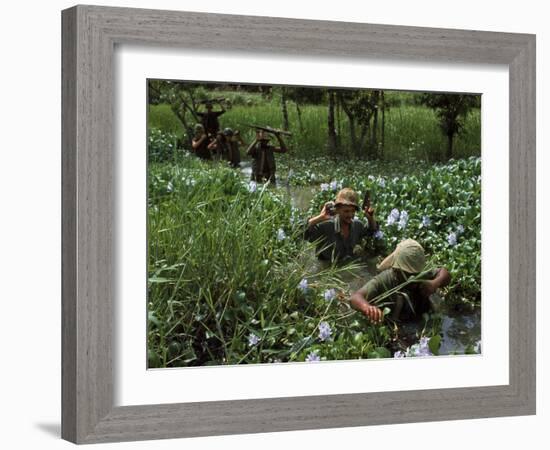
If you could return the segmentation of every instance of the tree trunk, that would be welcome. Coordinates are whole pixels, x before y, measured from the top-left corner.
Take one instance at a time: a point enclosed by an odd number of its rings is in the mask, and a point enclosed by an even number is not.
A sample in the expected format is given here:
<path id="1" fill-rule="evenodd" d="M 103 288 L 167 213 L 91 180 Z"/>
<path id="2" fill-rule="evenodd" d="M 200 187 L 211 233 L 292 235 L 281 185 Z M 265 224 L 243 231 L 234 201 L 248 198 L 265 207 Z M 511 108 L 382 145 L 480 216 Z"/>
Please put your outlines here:
<path id="1" fill-rule="evenodd" d="M 334 91 L 329 91 L 328 100 L 328 123 L 327 121 L 328 129 L 328 147 L 330 155 L 336 155 L 337 151 L 337 138 L 335 126 L 335 96 Z"/>
<path id="2" fill-rule="evenodd" d="M 448 140 L 447 153 L 447 160 L 450 160 L 453 156 L 453 142 L 454 134 L 448 134 L 447 136 Z"/>
<path id="3" fill-rule="evenodd" d="M 380 100 L 380 91 L 373 91 L 374 109 L 374 113 L 372 129 L 371 136 L 370 144 L 370 148 L 372 152 L 373 157 L 378 158 L 378 132 L 377 134 L 378 128 L 378 108 Z"/>
<path id="4" fill-rule="evenodd" d="M 340 92 L 338 96 L 340 105 L 341 105 L 348 119 L 350 134 L 350 139 L 351 151 L 358 157 L 360 154 L 360 149 L 358 145 L 358 142 L 355 125 L 355 117 L 353 113 L 346 103 Z"/>
<path id="5" fill-rule="evenodd" d="M 362 157 L 360 156 L 366 155 L 369 159 L 372 155 L 369 146 L 369 135 L 371 131 L 370 126 L 370 114 L 362 125 L 360 137 L 358 143 L 357 156 Z"/>
<path id="6" fill-rule="evenodd" d="M 289 129 L 289 123 L 287 107 L 286 100 L 286 96 L 285 87 L 281 88 L 281 103 L 283 119 L 283 129 L 288 131 Z"/>
<path id="7" fill-rule="evenodd" d="M 350 132 L 350 137 L 352 150 L 358 158 L 360 155 L 360 149 L 358 143 L 355 126 L 355 119 L 352 115 L 348 115 L 349 126 Z"/>
<path id="8" fill-rule="evenodd" d="M 181 114 L 180 111 L 173 104 L 171 108 L 171 109 L 182 125 L 186 135 L 186 140 L 187 148 L 190 149 L 192 148 L 192 143 L 193 133 L 188 131 L 192 129 L 189 125 L 186 119 L 186 115 L 184 109 Z"/>
<path id="9" fill-rule="evenodd" d="M 342 136 L 342 132 L 341 111 L 341 103 L 338 96 L 335 92 L 336 108 L 336 146 L 340 151 L 342 144 L 341 138 Z"/>

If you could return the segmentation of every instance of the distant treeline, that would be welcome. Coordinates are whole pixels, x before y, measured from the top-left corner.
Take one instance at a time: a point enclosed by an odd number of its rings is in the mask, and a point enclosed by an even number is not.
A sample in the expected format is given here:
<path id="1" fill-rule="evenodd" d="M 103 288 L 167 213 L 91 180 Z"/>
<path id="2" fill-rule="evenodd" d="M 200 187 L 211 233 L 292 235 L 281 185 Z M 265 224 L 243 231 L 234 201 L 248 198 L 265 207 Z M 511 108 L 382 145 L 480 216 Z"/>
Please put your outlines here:
<path id="1" fill-rule="evenodd" d="M 200 121 L 199 112 L 204 111 L 206 101 L 213 101 L 214 109 L 227 111 L 219 118 L 222 127 L 238 129 L 250 142 L 254 133 L 248 124 L 266 125 L 290 131 L 294 134 L 289 140 L 294 154 L 303 157 L 312 157 L 320 154 L 338 157 L 342 156 L 366 159 L 404 159 L 411 156 L 432 161 L 447 160 L 454 157 L 480 156 L 481 147 L 481 95 L 442 93 L 422 93 L 369 89 L 322 88 L 283 86 L 192 83 L 161 80 L 149 80 L 148 98 L 149 106 L 148 127 L 176 135 L 179 148 L 190 148 L 194 125 Z"/>

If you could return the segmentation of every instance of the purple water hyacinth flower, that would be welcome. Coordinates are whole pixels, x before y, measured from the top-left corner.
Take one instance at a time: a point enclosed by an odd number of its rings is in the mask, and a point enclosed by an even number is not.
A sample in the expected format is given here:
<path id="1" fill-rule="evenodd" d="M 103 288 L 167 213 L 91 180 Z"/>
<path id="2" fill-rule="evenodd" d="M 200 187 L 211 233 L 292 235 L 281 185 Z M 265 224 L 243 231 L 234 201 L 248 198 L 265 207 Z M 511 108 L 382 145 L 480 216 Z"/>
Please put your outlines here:
<path id="1" fill-rule="evenodd" d="M 369 181 L 374 181 L 375 179 L 376 178 L 372 175 L 369 175 L 368 178 Z"/>
<path id="2" fill-rule="evenodd" d="M 248 191 L 252 193 L 256 192 L 257 188 L 257 183 L 254 181 L 250 181 L 248 184 Z"/>
<path id="3" fill-rule="evenodd" d="M 315 350 L 312 352 L 311 352 L 306 356 L 305 361 L 310 362 L 318 362 L 320 361 L 320 357 Z"/>
<path id="4" fill-rule="evenodd" d="M 400 215 L 400 211 L 394 207 L 388 216 L 387 220 L 387 224 L 388 226 L 393 225 L 397 220 L 398 222 Z"/>
<path id="5" fill-rule="evenodd" d="M 320 187 L 321 191 L 327 191 L 329 188 L 329 184 L 327 183 L 321 183 Z"/>
<path id="6" fill-rule="evenodd" d="M 336 190 L 338 187 L 338 183 L 335 181 L 331 181 L 329 185 L 330 189 L 332 190 Z"/>
<path id="7" fill-rule="evenodd" d="M 284 240 L 286 237 L 286 235 L 283 229 L 279 228 L 277 232 L 277 240 L 280 241 Z"/>
<path id="8" fill-rule="evenodd" d="M 432 354 L 429 348 L 429 344 L 430 338 L 426 337 L 422 337 L 419 342 L 418 344 L 418 348 L 416 349 L 415 356 L 432 356 Z"/>
<path id="9" fill-rule="evenodd" d="M 427 348 L 429 343 L 430 338 L 423 336 L 425 337 L 421 337 L 420 341 L 419 339 L 419 344 L 420 348 Z"/>
<path id="10" fill-rule="evenodd" d="M 250 333 L 248 337 L 248 345 L 249 347 L 253 347 L 257 345 L 260 341 L 260 338 L 256 335 L 254 333 Z"/>
<path id="11" fill-rule="evenodd" d="M 330 301 L 334 299 L 336 296 L 336 290 L 334 289 L 327 289 L 324 293 L 324 298 L 326 301 Z"/>
<path id="12" fill-rule="evenodd" d="M 426 227 L 425 228 L 429 227 L 431 223 L 431 219 L 427 216 L 423 216 L 422 219 L 422 227 Z"/>
<path id="13" fill-rule="evenodd" d="M 329 339 L 330 339 L 332 331 L 330 325 L 326 322 L 321 322 L 319 325 L 319 338 L 321 341 L 325 341 Z"/>
<path id="14" fill-rule="evenodd" d="M 407 212 L 403 210 L 401 213 L 400 218 L 398 224 L 398 229 L 401 230 L 406 228 L 408 221 L 409 217 Z"/>
<path id="15" fill-rule="evenodd" d="M 394 358 L 405 358 L 406 356 L 404 352 L 400 351 L 396 351 L 394 354 Z"/>
<path id="16" fill-rule="evenodd" d="M 449 245 L 453 246 L 457 244 L 457 237 L 456 233 L 452 232 L 448 235 L 447 240 L 449 244 Z"/>
<path id="17" fill-rule="evenodd" d="M 463 234 L 464 232 L 464 226 L 460 224 L 457 228 L 457 231 L 456 231 L 458 235 Z"/>
<path id="18" fill-rule="evenodd" d="M 384 238 L 384 234 L 381 230 L 377 230 L 373 235 L 375 239 L 379 240 Z"/>
<path id="19" fill-rule="evenodd" d="M 379 178 L 378 181 L 379 186 L 383 188 L 386 186 L 386 182 L 384 178 Z"/>
<path id="20" fill-rule="evenodd" d="M 308 288 L 308 282 L 306 278 L 302 279 L 298 285 L 298 289 L 300 289 L 303 293 L 307 292 Z"/>

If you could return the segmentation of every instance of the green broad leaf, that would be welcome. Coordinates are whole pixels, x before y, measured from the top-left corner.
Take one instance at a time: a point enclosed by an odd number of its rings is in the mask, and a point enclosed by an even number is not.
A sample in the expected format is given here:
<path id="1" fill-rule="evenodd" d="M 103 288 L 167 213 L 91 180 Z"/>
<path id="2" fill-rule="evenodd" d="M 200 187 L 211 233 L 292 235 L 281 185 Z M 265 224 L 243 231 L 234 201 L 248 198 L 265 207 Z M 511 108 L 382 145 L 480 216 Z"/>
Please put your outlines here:
<path id="1" fill-rule="evenodd" d="M 182 349 L 180 344 L 176 341 L 172 341 L 168 347 L 168 355 L 170 359 L 174 358 L 180 354 Z"/>
<path id="2" fill-rule="evenodd" d="M 161 364 L 159 355 L 156 352 L 152 351 L 148 351 L 148 368 L 159 368 Z"/>
<path id="3" fill-rule="evenodd" d="M 439 351 L 441 343 L 441 337 L 440 335 L 436 335 L 429 339 L 428 346 L 432 354 L 437 355 L 439 355 Z"/>
<path id="4" fill-rule="evenodd" d="M 387 348 L 383 347 L 376 347 L 375 350 L 376 353 L 378 353 L 380 358 L 387 358 L 391 357 L 391 353 Z"/>
<path id="5" fill-rule="evenodd" d="M 157 317 L 155 315 L 151 310 L 148 314 L 148 320 L 158 327 L 159 329 L 161 325 L 161 324 Z"/>
<path id="6" fill-rule="evenodd" d="M 375 351 L 371 351 L 367 354 L 367 358 L 370 359 L 376 359 L 381 358 L 379 354 Z"/>

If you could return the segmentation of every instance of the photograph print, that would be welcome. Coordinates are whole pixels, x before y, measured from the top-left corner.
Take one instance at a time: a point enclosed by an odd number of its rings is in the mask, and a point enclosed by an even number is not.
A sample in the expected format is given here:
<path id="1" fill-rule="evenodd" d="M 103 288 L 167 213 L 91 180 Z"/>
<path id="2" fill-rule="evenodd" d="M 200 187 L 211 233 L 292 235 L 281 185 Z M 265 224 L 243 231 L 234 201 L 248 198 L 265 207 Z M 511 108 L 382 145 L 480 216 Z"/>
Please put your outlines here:
<path id="1" fill-rule="evenodd" d="M 246 364 L 319 363 L 333 361 L 384 358 L 414 358 L 481 354 L 481 95 L 468 93 L 416 92 L 376 89 L 247 84 L 148 79 L 147 88 L 147 368 L 152 369 Z"/>

